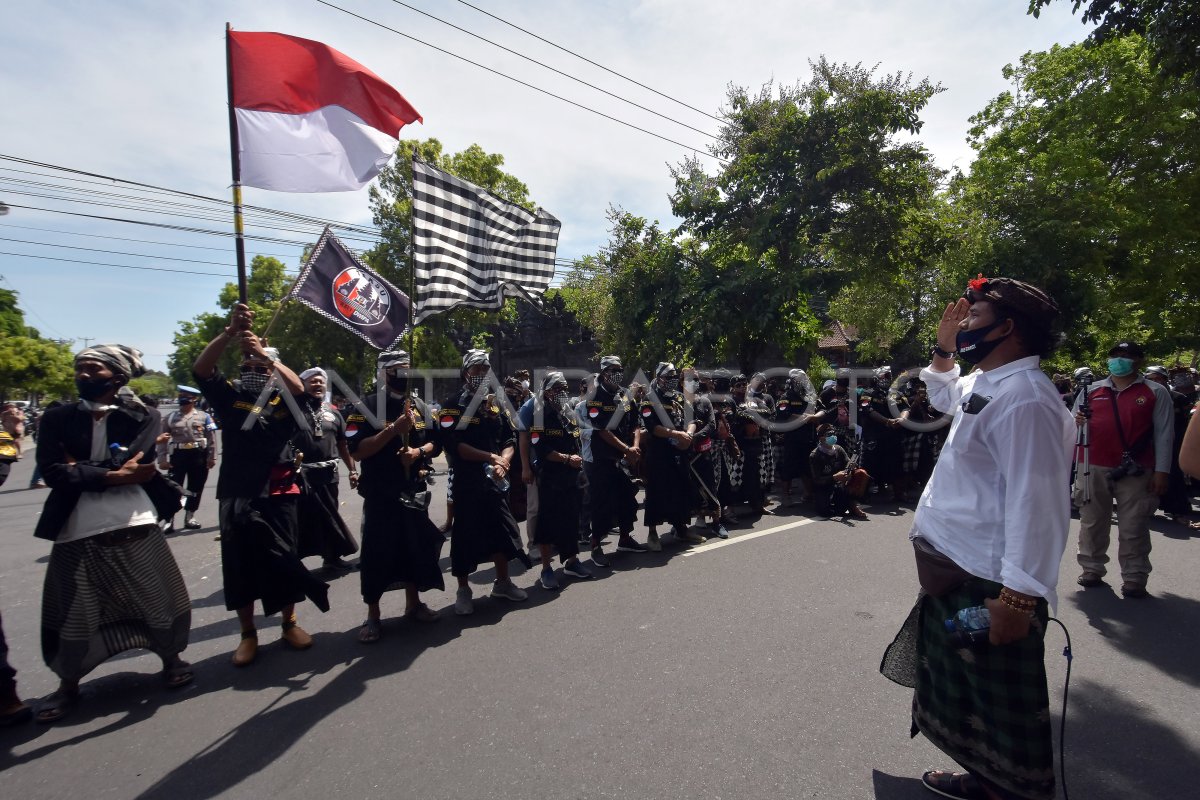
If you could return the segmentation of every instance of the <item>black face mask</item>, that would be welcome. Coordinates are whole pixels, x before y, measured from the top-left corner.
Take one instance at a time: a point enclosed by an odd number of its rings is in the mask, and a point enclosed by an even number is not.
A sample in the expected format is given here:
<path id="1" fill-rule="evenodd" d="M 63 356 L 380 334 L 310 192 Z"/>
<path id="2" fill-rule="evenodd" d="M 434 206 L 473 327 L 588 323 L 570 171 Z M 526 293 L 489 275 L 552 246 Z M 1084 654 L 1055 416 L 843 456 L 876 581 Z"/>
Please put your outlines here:
<path id="1" fill-rule="evenodd" d="M 387 375 L 386 380 L 388 388 L 395 393 L 400 394 L 407 394 L 409 380 L 407 375 Z"/>
<path id="2" fill-rule="evenodd" d="M 101 379 L 87 379 L 77 378 L 75 381 L 77 391 L 81 399 L 89 401 L 95 401 L 109 392 L 119 386 L 113 378 Z"/>
<path id="3" fill-rule="evenodd" d="M 960 330 L 956 335 L 956 347 L 961 358 L 971 364 L 977 364 L 988 357 L 1000 343 L 1007 339 L 1007 335 L 998 339 L 990 341 L 983 341 L 984 337 L 1008 320 L 1001 319 L 984 327 L 971 330 Z"/>

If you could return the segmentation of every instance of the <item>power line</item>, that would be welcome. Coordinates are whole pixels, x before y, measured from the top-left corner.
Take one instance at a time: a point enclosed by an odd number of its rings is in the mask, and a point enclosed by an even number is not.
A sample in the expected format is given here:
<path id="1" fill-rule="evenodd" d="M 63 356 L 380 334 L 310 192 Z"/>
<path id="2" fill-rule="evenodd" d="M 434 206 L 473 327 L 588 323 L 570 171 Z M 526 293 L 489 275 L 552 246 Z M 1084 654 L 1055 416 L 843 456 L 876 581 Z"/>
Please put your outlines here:
<path id="1" fill-rule="evenodd" d="M 627 127 L 696 153 L 705 155 L 723 163 L 727 161 L 703 149 L 685 144 L 587 106 L 494 69 L 390 27 L 379 22 L 335 5 L 327 0 L 314 0 L 318 3 L 440 52 L 543 94 Z"/>
<path id="2" fill-rule="evenodd" d="M 646 112 L 715 140 L 717 136 L 635 102 L 540 61 L 452 23 L 427 12 L 409 5 L 401 0 L 390 0 L 394 3 L 452 28 L 550 71 Z"/>
<path id="3" fill-rule="evenodd" d="M 58 235 L 74 236 L 157 245 L 175 248 L 200 249 L 225 252 L 229 249 L 222 247 L 208 246 L 158 240 L 149 240 L 108 235 L 85 233 L 59 229 L 50 229 L 31 226 L 15 225 L 5 223 L 3 227 L 7 229 L 25 230 L 50 233 Z M 291 258 L 296 254 L 271 253 L 255 250 L 255 254 L 279 258 Z"/>
<path id="4" fill-rule="evenodd" d="M 231 208 L 232 201 L 129 180 L 62 166 L 45 163 L 0 153 L 0 161 L 10 161 L 36 167 L 101 179 L 105 181 L 121 183 L 134 187 L 188 197 Z M 370 229 L 353 223 L 321 219 L 282 210 L 253 205 L 243 205 L 243 209 L 315 224 L 328 225 L 343 230 L 352 230 L 362 233 L 371 233 Z"/>
<path id="5" fill-rule="evenodd" d="M 173 269 L 167 268 L 125 265 L 64 258 L 17 253 L 6 251 L 0 251 L 0 255 L 6 255 L 23 258 L 28 258 L 100 266 L 139 270 L 188 274 L 221 277 L 231 281 L 237 275 L 231 274 Z"/>
<path id="6" fill-rule="evenodd" d="M 716 121 L 722 123 L 727 121 L 664 93 L 562 46 L 543 37 L 463 0 L 457 0 L 462 4 L 501 23 L 519 31 L 572 56 L 655 94 Z"/>
<path id="7" fill-rule="evenodd" d="M 126 252 L 94 248 L 90 248 L 61 244 L 26 240 L 0 236 L 0 241 L 6 241 L 25 244 L 75 250 L 80 251 L 102 253 L 109 255 L 121 255 L 134 257 L 151 258 L 165 261 L 187 263 L 193 263 L 219 266 L 234 267 L 235 265 L 220 262 L 174 257 L 163 257 L 158 255 Z"/>

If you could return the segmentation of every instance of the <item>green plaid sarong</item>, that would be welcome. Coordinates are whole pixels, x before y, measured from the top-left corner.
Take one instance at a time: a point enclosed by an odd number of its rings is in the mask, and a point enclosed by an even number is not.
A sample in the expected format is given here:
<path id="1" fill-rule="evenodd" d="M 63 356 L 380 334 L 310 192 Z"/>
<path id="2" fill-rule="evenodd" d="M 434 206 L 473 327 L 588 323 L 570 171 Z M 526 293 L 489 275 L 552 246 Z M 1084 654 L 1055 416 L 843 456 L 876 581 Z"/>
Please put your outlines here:
<path id="1" fill-rule="evenodd" d="M 918 632 L 916 639 L 916 685 L 912 710 L 913 736 L 918 730 L 959 764 L 1005 796 L 1035 800 L 1052 800 L 1056 797 L 1053 764 L 1053 740 L 1044 659 L 1044 639 L 1048 616 L 1047 602 L 1039 601 L 1029 635 L 1023 640 L 1003 646 L 986 645 L 973 649 L 958 648 L 945 627 L 945 621 L 964 608 L 981 605 L 985 598 L 998 596 L 1001 585 L 994 582 L 976 578 L 942 597 L 925 596 L 919 601 Z"/>

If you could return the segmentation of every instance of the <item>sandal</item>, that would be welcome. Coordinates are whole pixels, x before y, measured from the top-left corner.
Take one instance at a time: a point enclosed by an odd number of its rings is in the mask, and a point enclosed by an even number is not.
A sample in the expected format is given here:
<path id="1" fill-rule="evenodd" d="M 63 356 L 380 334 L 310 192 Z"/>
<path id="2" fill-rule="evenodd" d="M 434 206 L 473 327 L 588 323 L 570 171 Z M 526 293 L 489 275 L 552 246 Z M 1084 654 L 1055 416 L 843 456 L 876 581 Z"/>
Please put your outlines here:
<path id="1" fill-rule="evenodd" d="M 164 669 L 163 675 L 167 689 L 178 689 L 191 683 L 194 679 L 194 673 L 192 667 L 187 661 L 177 660 L 172 666 Z"/>
<path id="2" fill-rule="evenodd" d="M 956 800 L 987 800 L 987 796 L 977 779 L 969 773 L 957 773 L 939 770 L 931 770 L 925 772 L 922 777 L 922 783 L 929 790 L 938 795 Z"/>
<path id="3" fill-rule="evenodd" d="M 376 643 L 381 637 L 381 620 L 368 618 L 362 624 L 358 633 L 358 641 L 365 644 Z"/>
<path id="4" fill-rule="evenodd" d="M 14 705 L 11 710 L 0 715 L 0 728 L 8 727 L 23 723 L 32 718 L 33 714 L 32 708 L 26 704 L 18 700 Z"/>
<path id="5" fill-rule="evenodd" d="M 71 691 L 65 690 L 60 688 L 42 700 L 35 715 L 36 722 L 43 724 L 52 724 L 64 718 L 79 701 L 79 693 L 78 689 Z"/>

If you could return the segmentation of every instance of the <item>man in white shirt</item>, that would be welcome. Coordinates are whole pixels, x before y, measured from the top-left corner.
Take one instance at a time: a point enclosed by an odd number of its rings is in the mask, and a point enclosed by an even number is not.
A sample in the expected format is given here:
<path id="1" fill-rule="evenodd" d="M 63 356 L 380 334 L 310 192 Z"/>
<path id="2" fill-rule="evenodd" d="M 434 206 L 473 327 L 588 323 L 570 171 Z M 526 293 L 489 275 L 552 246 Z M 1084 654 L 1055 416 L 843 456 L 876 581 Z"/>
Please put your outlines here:
<path id="1" fill-rule="evenodd" d="M 978 277 L 959 300 L 946 306 L 930 366 L 920 372 L 933 407 L 955 416 L 939 461 L 919 502 L 912 531 L 923 593 L 911 621 L 915 643 L 913 727 L 968 770 L 964 773 L 929 771 L 922 777 L 926 787 L 946 797 L 1051 800 L 1055 797 L 1052 745 L 1043 645 L 1048 607 L 1055 605 L 1059 566 L 1066 546 L 1070 515 L 1067 486 L 1076 426 L 1051 381 L 1040 369 L 1040 360 L 1055 348 L 1057 305 L 1043 291 L 1021 281 Z M 981 647 L 967 647 L 947 632 L 947 621 L 962 609 L 982 605 L 990 612 L 990 632 Z M 961 377 L 955 354 L 978 368 Z"/>

